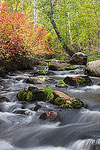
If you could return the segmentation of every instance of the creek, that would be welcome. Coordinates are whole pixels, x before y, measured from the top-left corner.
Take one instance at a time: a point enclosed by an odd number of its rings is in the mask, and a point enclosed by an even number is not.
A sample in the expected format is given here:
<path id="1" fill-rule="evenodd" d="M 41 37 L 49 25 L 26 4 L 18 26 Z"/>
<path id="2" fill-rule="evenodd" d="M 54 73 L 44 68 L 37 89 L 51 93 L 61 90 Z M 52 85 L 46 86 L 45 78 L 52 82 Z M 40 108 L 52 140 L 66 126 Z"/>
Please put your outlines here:
<path id="1" fill-rule="evenodd" d="M 0 150 L 100 150 L 100 78 L 96 77 L 91 77 L 92 81 L 93 81 L 93 85 L 89 86 L 79 87 L 74 87 L 70 86 L 67 88 L 59 88 L 55 87 L 56 81 L 63 79 L 68 75 L 84 74 L 84 66 L 77 66 L 77 69 L 68 71 L 53 71 L 53 74 L 47 75 L 55 80 L 52 84 L 48 83 L 44 84 L 38 84 L 35 86 L 42 87 L 50 87 L 65 92 L 68 96 L 80 98 L 84 102 L 88 104 L 88 109 L 83 108 L 79 109 L 64 109 L 60 110 L 61 122 L 51 122 L 47 120 L 43 120 L 39 119 L 40 114 L 44 111 L 41 109 L 36 112 L 29 108 L 34 107 L 35 103 L 25 105 L 25 109 L 30 110 L 31 113 L 29 115 L 17 114 L 14 113 L 14 110 L 22 108 L 22 104 L 18 101 L 16 96 L 19 90 L 25 87 L 33 84 L 28 84 L 23 81 L 32 75 L 35 70 L 19 71 L 15 72 L 5 76 L 4 78 L 0 76 L 0 94 L 5 97 L 9 99 L 9 102 L 0 102 Z M 58 110 L 57 106 L 55 106 L 47 102 L 42 102 L 38 102 L 45 108 L 43 109 L 49 108 L 54 110 Z"/>

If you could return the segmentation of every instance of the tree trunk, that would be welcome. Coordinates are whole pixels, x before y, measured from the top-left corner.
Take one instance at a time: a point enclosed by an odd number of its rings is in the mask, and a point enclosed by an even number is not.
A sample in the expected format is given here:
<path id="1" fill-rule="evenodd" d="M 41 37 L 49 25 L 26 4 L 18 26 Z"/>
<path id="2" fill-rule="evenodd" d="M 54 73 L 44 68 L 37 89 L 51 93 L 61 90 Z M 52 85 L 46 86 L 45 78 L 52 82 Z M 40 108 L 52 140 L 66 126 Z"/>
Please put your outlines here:
<path id="1" fill-rule="evenodd" d="M 56 33 L 59 40 L 62 44 L 63 48 L 64 49 L 66 53 L 68 53 L 69 56 L 73 56 L 71 55 L 76 54 L 71 50 L 69 49 L 66 43 L 63 43 L 63 40 L 59 32 L 55 22 L 53 18 L 50 17 L 50 20 L 53 27 Z"/>
<path id="2" fill-rule="evenodd" d="M 69 56 L 73 56 L 71 55 L 76 54 L 71 50 L 70 50 L 65 42 L 63 42 L 63 38 L 61 37 L 60 32 L 59 32 L 56 24 L 53 18 L 53 0 L 51 0 L 51 11 L 52 12 L 48 13 L 48 16 L 53 27 L 53 29 L 54 29 L 59 40 L 62 44 L 63 48 L 64 49 L 66 53 L 68 53 Z"/>

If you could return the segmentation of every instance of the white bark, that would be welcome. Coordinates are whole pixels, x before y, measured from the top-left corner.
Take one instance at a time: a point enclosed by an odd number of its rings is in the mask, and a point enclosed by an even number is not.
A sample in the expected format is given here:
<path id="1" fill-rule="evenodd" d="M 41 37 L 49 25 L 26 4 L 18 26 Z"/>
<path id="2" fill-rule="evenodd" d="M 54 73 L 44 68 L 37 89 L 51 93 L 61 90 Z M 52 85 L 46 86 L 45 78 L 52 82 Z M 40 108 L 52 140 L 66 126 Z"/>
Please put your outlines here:
<path id="1" fill-rule="evenodd" d="M 71 44 L 72 46 L 72 40 L 71 33 L 70 24 L 70 20 L 69 11 L 68 13 L 68 20 L 69 32 Z"/>
<path id="2" fill-rule="evenodd" d="M 23 8 L 24 0 L 22 0 L 22 14 L 23 12 Z"/>

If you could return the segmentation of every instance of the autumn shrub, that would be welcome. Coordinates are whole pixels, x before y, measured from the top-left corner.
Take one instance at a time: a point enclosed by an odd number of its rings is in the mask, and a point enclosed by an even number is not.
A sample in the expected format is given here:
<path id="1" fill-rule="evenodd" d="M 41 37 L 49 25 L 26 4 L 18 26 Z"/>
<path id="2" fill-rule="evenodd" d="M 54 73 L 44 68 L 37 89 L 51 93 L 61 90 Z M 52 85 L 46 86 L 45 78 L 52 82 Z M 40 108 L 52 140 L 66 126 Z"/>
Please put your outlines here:
<path id="1" fill-rule="evenodd" d="M 49 43 L 46 37 L 46 27 L 42 25 L 38 24 L 34 25 L 34 22 L 29 22 L 29 17 L 27 17 L 24 13 L 16 11 L 15 12 L 11 12 L 8 8 L 6 3 L 4 3 L 3 5 L 2 3 L 2 8 L 0 8 L 0 57 L 2 57 L 6 60 L 8 61 L 12 59 L 16 59 L 16 60 L 20 58 L 31 58 L 36 55 L 39 54 L 39 55 L 45 53 L 50 53 L 51 49 L 48 47 Z"/>

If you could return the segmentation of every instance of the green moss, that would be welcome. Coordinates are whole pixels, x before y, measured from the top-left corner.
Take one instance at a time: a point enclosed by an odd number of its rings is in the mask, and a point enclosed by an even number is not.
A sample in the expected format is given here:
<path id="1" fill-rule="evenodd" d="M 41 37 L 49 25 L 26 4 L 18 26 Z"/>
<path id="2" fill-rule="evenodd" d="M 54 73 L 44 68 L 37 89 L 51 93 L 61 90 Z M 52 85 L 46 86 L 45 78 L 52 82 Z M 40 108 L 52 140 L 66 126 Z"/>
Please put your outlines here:
<path id="1" fill-rule="evenodd" d="M 26 99 L 28 101 L 32 101 L 33 97 L 33 95 L 31 91 L 28 91 Z"/>
<path id="2" fill-rule="evenodd" d="M 37 73 L 40 75 L 46 75 L 46 72 L 43 70 L 41 70 Z"/>
<path id="3" fill-rule="evenodd" d="M 27 94 L 24 90 L 20 90 L 17 95 L 18 99 L 18 100 L 22 101 L 26 100 Z"/>
<path id="4" fill-rule="evenodd" d="M 74 108 L 69 104 L 64 104 L 60 106 L 62 107 L 60 108 L 72 108 L 70 109 Z"/>
<path id="5" fill-rule="evenodd" d="M 78 109 L 82 107 L 83 107 L 83 103 L 80 101 L 76 99 L 74 100 L 73 100 L 71 104 L 72 108 L 77 108 L 75 109 L 79 108 Z"/>
<path id="6" fill-rule="evenodd" d="M 92 55 L 88 56 L 88 62 L 98 60 L 100 59 L 100 54 L 98 55 L 90 54 Z"/>
<path id="7" fill-rule="evenodd" d="M 64 70 L 75 70 L 77 68 L 74 66 L 70 66 L 68 67 L 64 67 Z"/>
<path id="8" fill-rule="evenodd" d="M 49 97 L 53 92 L 54 91 L 50 88 L 44 88 L 43 90 L 47 98 L 48 100 L 49 98 Z"/>
<path id="9" fill-rule="evenodd" d="M 54 97 L 53 93 L 51 93 L 49 97 L 49 102 L 52 103 L 53 103 Z"/>
<path id="10" fill-rule="evenodd" d="M 85 83 L 86 83 L 86 82 L 85 78 L 80 78 L 75 80 L 77 81 L 76 82 L 80 84 L 78 85 L 81 85 Z"/>
<path id="11" fill-rule="evenodd" d="M 57 83 L 58 86 L 62 85 L 67 86 L 67 85 L 63 80 L 59 80 Z"/>
<path id="12" fill-rule="evenodd" d="M 62 98 L 59 97 L 54 100 L 54 104 L 59 105 L 66 104 L 66 100 Z"/>

